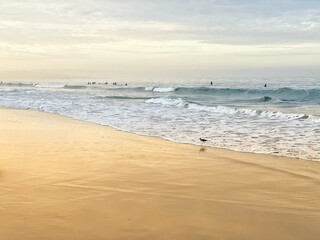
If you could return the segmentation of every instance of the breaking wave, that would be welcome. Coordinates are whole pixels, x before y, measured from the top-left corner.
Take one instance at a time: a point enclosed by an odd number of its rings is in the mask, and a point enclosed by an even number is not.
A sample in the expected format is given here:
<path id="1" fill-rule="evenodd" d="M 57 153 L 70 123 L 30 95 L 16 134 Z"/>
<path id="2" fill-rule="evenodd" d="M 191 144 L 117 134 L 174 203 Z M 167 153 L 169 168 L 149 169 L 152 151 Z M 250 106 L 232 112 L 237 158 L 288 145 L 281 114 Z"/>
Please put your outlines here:
<path id="1" fill-rule="evenodd" d="M 157 92 L 161 93 L 172 92 L 176 91 L 176 88 L 170 87 L 145 87 L 145 90 L 148 91 Z"/>
<path id="2" fill-rule="evenodd" d="M 320 122 L 320 118 L 310 115 L 303 114 L 285 113 L 278 111 L 266 111 L 258 110 L 247 108 L 232 108 L 232 107 L 217 105 L 219 106 L 206 106 L 188 102 L 183 100 L 180 98 L 176 99 L 170 98 L 153 98 L 146 101 L 146 103 L 153 104 L 168 106 L 182 107 L 186 108 L 190 110 L 199 111 L 205 111 L 211 113 L 221 114 L 236 115 L 244 115 L 248 117 L 265 118 L 275 120 L 305 120 L 307 119 L 316 122 Z"/>
<path id="3" fill-rule="evenodd" d="M 307 101 L 318 100 L 319 102 L 320 96 L 320 89 L 296 89 L 290 88 L 268 89 L 262 89 L 228 88 L 199 87 L 192 88 L 190 87 L 176 87 L 178 88 L 170 87 L 145 87 L 144 89 L 145 91 L 160 92 L 158 93 L 174 92 L 178 94 L 189 95 L 201 95 L 224 96 L 226 95 L 231 96 L 241 96 L 245 95 L 249 98 L 252 97 L 263 96 L 258 100 L 264 102 L 269 101 L 275 98 L 284 101 Z"/>

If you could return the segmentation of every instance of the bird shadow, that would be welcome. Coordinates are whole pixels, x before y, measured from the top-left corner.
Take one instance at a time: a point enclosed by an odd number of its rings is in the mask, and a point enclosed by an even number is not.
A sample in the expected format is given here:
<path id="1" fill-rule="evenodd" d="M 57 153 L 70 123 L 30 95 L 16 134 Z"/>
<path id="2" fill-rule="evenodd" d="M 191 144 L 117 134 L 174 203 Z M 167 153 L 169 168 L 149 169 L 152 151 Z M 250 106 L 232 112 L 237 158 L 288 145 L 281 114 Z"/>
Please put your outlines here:
<path id="1" fill-rule="evenodd" d="M 202 147 L 199 149 L 199 153 L 201 153 L 206 152 L 206 148 Z"/>

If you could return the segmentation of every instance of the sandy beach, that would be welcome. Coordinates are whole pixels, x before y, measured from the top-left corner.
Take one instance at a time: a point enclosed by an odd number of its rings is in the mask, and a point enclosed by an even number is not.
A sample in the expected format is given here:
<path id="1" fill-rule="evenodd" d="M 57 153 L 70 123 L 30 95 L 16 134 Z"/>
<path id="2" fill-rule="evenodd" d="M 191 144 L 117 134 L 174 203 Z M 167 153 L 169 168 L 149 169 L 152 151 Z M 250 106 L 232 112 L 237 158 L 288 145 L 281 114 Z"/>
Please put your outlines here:
<path id="1" fill-rule="evenodd" d="M 160 139 L 135 135 L 57 115 L 24 110 L 0 109 L 0 239 L 9 240 L 91 240 L 114 239 L 252 239 L 320 239 L 320 163 L 289 158 L 247 153 L 241 153 L 220 149 L 174 143 Z"/>

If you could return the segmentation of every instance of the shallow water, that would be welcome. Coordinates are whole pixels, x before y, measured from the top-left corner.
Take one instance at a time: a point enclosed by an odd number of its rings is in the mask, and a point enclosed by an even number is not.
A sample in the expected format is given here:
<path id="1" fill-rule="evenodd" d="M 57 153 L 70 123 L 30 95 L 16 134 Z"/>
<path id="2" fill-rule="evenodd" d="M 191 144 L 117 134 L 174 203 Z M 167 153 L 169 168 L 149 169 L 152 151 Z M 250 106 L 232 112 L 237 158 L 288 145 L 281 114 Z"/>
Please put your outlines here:
<path id="1" fill-rule="evenodd" d="M 230 149 L 234 150 L 279 155 L 312 160 L 320 160 L 320 78 L 303 78 L 296 79 L 206 79 L 183 82 L 141 83 L 137 82 L 124 86 L 108 84 L 87 85 L 87 81 L 77 82 L 34 83 L 24 84 L 6 82 L 0 85 L 0 106 L 28 109 L 32 109 L 60 114 L 83 120 L 114 127 L 123 130 L 151 136 L 156 136 L 177 142 L 196 144 L 200 144 L 199 137 L 208 139 L 205 145 Z M 268 87 L 263 87 L 266 82 Z"/>

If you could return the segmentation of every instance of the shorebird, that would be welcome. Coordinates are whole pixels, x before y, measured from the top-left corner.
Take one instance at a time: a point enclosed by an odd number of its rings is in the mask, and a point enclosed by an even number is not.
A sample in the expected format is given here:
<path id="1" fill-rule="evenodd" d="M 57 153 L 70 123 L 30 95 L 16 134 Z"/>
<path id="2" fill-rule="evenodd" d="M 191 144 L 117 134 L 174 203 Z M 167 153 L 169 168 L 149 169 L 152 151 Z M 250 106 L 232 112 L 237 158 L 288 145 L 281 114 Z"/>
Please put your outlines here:
<path id="1" fill-rule="evenodd" d="M 198 139 L 202 142 L 205 142 L 209 140 L 201 138 L 200 138 Z"/>

